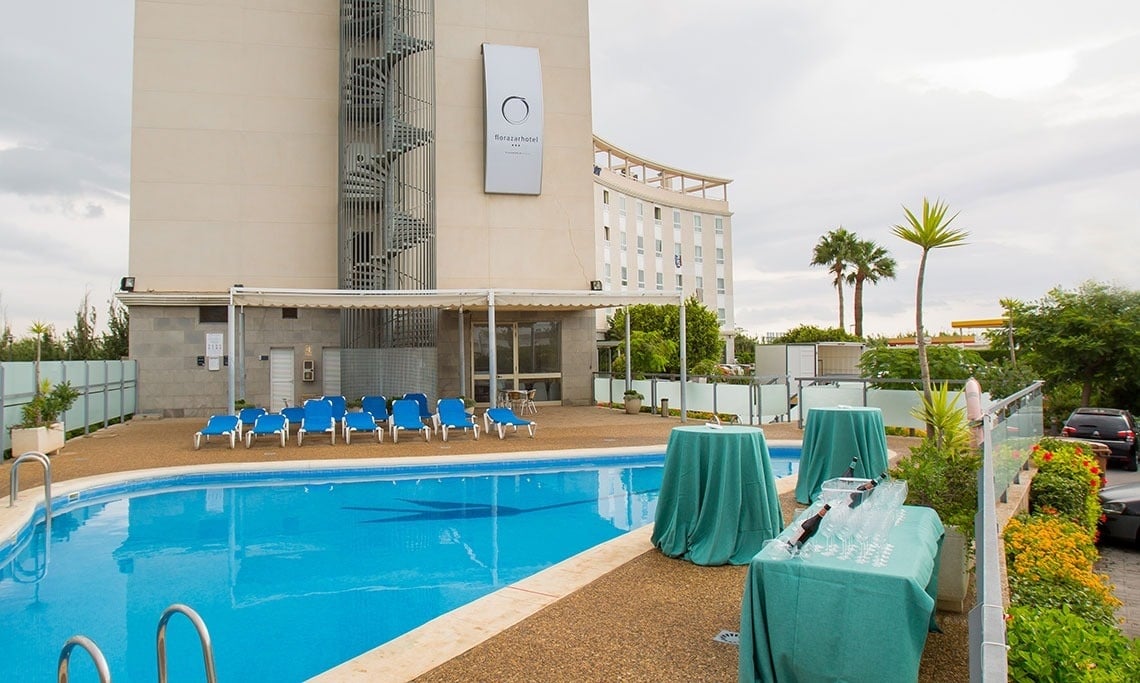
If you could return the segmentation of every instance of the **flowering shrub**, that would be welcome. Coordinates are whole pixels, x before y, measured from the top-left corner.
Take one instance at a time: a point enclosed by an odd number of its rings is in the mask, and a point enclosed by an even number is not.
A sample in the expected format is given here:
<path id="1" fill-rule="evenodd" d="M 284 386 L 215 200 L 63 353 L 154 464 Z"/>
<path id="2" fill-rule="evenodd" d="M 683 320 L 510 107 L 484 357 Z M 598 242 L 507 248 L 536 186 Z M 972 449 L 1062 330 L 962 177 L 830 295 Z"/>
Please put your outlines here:
<path id="1" fill-rule="evenodd" d="M 1115 624 L 1114 609 L 1122 603 L 1114 596 L 1106 575 L 1098 575 L 1093 570 L 1098 553 L 1087 530 L 1072 522 L 1053 515 L 1041 514 L 1014 518 L 1007 525 L 1004 533 L 1011 602 L 1042 608 L 1068 606 L 1072 612 L 1086 619 L 1111 626 Z"/>
<path id="2" fill-rule="evenodd" d="M 1007 617 L 1008 667 L 1008 680 L 1017 683 L 1048 681 L 1058 683 L 1080 682 L 1109 683 L 1140 680 L 1140 651 L 1135 640 L 1128 639 L 1114 626 L 1083 619 L 1065 607 L 1049 608 L 1014 606 Z"/>
<path id="3" fill-rule="evenodd" d="M 1056 514 L 1082 525 L 1095 541 L 1096 527 L 1101 511 L 1097 495 L 1100 489 L 1102 473 L 1094 456 L 1075 444 L 1054 439 L 1044 439 L 1032 448 L 1032 455 L 1035 466 L 1039 469 L 1031 486 L 1031 504 L 1034 511 L 1048 507 Z"/>

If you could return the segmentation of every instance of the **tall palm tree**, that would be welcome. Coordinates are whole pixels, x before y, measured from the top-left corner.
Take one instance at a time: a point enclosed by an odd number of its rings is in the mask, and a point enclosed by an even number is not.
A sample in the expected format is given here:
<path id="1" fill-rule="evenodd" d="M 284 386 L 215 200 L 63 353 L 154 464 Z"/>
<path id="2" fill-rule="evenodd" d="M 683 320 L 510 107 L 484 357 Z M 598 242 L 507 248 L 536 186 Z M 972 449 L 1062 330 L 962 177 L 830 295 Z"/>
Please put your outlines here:
<path id="1" fill-rule="evenodd" d="M 847 282 L 853 285 L 854 334 L 859 337 L 863 337 L 863 288 L 865 281 L 875 285 L 880 279 L 893 279 L 896 274 L 896 262 L 885 248 L 872 241 L 859 239 L 856 243 L 851 255 L 853 271 L 847 275 Z"/>
<path id="2" fill-rule="evenodd" d="M 847 274 L 847 270 L 852 260 L 851 256 L 855 245 L 858 241 L 855 235 L 841 226 L 821 237 L 813 249 L 812 266 L 826 266 L 829 272 L 834 275 L 833 283 L 838 292 L 839 304 L 839 330 L 845 330 L 844 319 L 844 301 L 843 284 Z"/>
<path id="3" fill-rule="evenodd" d="M 949 225 L 958 216 L 957 212 L 947 220 L 948 205 L 937 199 L 932 205 L 924 197 L 921 220 L 904 206 L 906 224 L 893 226 L 893 234 L 921 248 L 922 254 L 918 270 L 916 290 L 916 339 L 925 404 L 930 404 L 932 397 L 932 391 L 929 364 L 927 356 L 923 323 L 923 294 L 924 274 L 929 252 L 934 249 L 946 248 L 963 245 L 969 234 L 966 230 L 951 229 Z"/>
<path id="4" fill-rule="evenodd" d="M 34 321 L 28 329 L 35 337 L 34 379 L 35 385 L 35 396 L 41 395 L 41 388 L 40 384 L 41 380 L 40 370 L 42 341 L 52 332 L 52 325 L 41 321 Z"/>

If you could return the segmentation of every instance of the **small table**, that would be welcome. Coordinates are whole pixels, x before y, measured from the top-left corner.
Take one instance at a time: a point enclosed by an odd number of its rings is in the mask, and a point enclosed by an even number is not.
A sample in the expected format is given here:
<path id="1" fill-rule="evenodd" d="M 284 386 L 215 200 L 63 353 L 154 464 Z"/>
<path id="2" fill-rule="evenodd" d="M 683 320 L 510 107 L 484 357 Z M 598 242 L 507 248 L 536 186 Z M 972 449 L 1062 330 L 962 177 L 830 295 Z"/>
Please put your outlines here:
<path id="1" fill-rule="evenodd" d="M 743 597 L 739 645 L 738 681 L 796 681 L 800 683 L 854 681 L 913 683 L 917 678 L 921 657 L 934 614 L 943 525 L 931 508 L 904 506 L 904 519 L 887 535 L 895 550 L 882 568 L 815 554 L 784 559 L 767 551 L 758 554 L 750 564 Z"/>
<path id="2" fill-rule="evenodd" d="M 807 504 L 813 502 L 820 492 L 824 481 L 844 475 L 854 456 L 860 457 L 854 469 L 854 477 L 871 479 L 879 477 L 889 466 L 885 431 L 881 409 L 866 407 L 812 407 L 807 414 L 803 438 L 795 497 L 798 503 Z"/>
<path id="3" fill-rule="evenodd" d="M 765 541 L 778 535 L 783 527 L 782 514 L 775 488 L 768 451 L 762 429 L 741 426 L 683 426 L 672 429 L 667 447 L 663 476 L 651 540 L 666 556 L 686 559 L 700 565 L 746 564 L 762 548 Z"/>

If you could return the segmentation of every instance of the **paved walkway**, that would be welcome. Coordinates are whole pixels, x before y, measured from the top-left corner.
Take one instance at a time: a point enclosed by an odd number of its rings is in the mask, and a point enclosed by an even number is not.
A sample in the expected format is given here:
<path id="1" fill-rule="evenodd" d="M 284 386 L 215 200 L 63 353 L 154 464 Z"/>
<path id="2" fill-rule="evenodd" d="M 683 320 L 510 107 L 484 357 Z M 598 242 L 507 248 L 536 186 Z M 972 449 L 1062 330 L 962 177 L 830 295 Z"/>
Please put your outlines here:
<path id="1" fill-rule="evenodd" d="M 1140 638 L 1140 554 L 1135 547 L 1129 547 L 1122 544 L 1105 544 L 1100 547 L 1100 559 L 1096 567 L 1098 572 L 1108 574 L 1115 589 L 1114 594 L 1124 603 L 1117 611 L 1117 615 L 1122 621 L 1120 628 L 1125 635 L 1135 638 Z"/>

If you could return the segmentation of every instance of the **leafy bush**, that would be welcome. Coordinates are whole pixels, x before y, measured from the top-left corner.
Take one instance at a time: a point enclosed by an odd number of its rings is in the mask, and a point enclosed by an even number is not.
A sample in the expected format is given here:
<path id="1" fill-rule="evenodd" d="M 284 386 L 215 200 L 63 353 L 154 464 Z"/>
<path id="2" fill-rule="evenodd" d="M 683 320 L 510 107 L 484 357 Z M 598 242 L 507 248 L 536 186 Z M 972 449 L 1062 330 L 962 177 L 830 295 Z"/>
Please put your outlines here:
<path id="1" fill-rule="evenodd" d="M 25 404 L 22 409 L 22 427 L 34 427 L 47 426 L 59 421 L 61 415 L 71 408 L 81 394 L 66 381 L 58 384 L 53 387 L 48 379 L 42 382 L 39 390 L 29 403 Z"/>
<path id="2" fill-rule="evenodd" d="M 1101 471 L 1095 457 L 1076 444 L 1046 437 L 1032 448 L 1033 463 L 1039 469 L 1031 485 L 1031 499 L 1034 509 L 1047 508 L 1083 526 L 1091 536 L 1095 538 L 1097 521 L 1102 513 L 1097 496 L 1101 485 Z"/>
<path id="3" fill-rule="evenodd" d="M 890 473 L 892 477 L 906 480 L 908 484 L 907 504 L 929 506 L 937 512 L 943 523 L 957 527 L 966 538 L 968 544 L 973 539 L 977 497 L 977 471 L 981 465 L 981 456 L 973 452 L 957 452 L 938 446 L 929 438 L 917 446 L 912 447 L 910 456 L 900 460 Z"/>
<path id="4" fill-rule="evenodd" d="M 1121 603 L 1113 594 L 1107 576 L 1095 574 L 1094 567 L 1098 553 L 1087 530 L 1077 524 L 1054 515 L 1041 514 L 1014 518 L 1007 524 L 1004 534 L 1011 603 L 1042 608 L 1068 606 L 1073 613 L 1091 621 L 1108 625 L 1115 625 L 1114 610 Z"/>
<path id="5" fill-rule="evenodd" d="M 1080 682 L 1105 683 L 1140 680 L 1140 648 L 1137 641 L 1127 638 L 1116 627 L 1083 619 L 1066 608 L 1041 608 L 1015 606 L 1010 609 L 1007 626 L 1008 660 L 1008 680 L 1015 683 L 1047 681 L 1058 683 Z"/>

